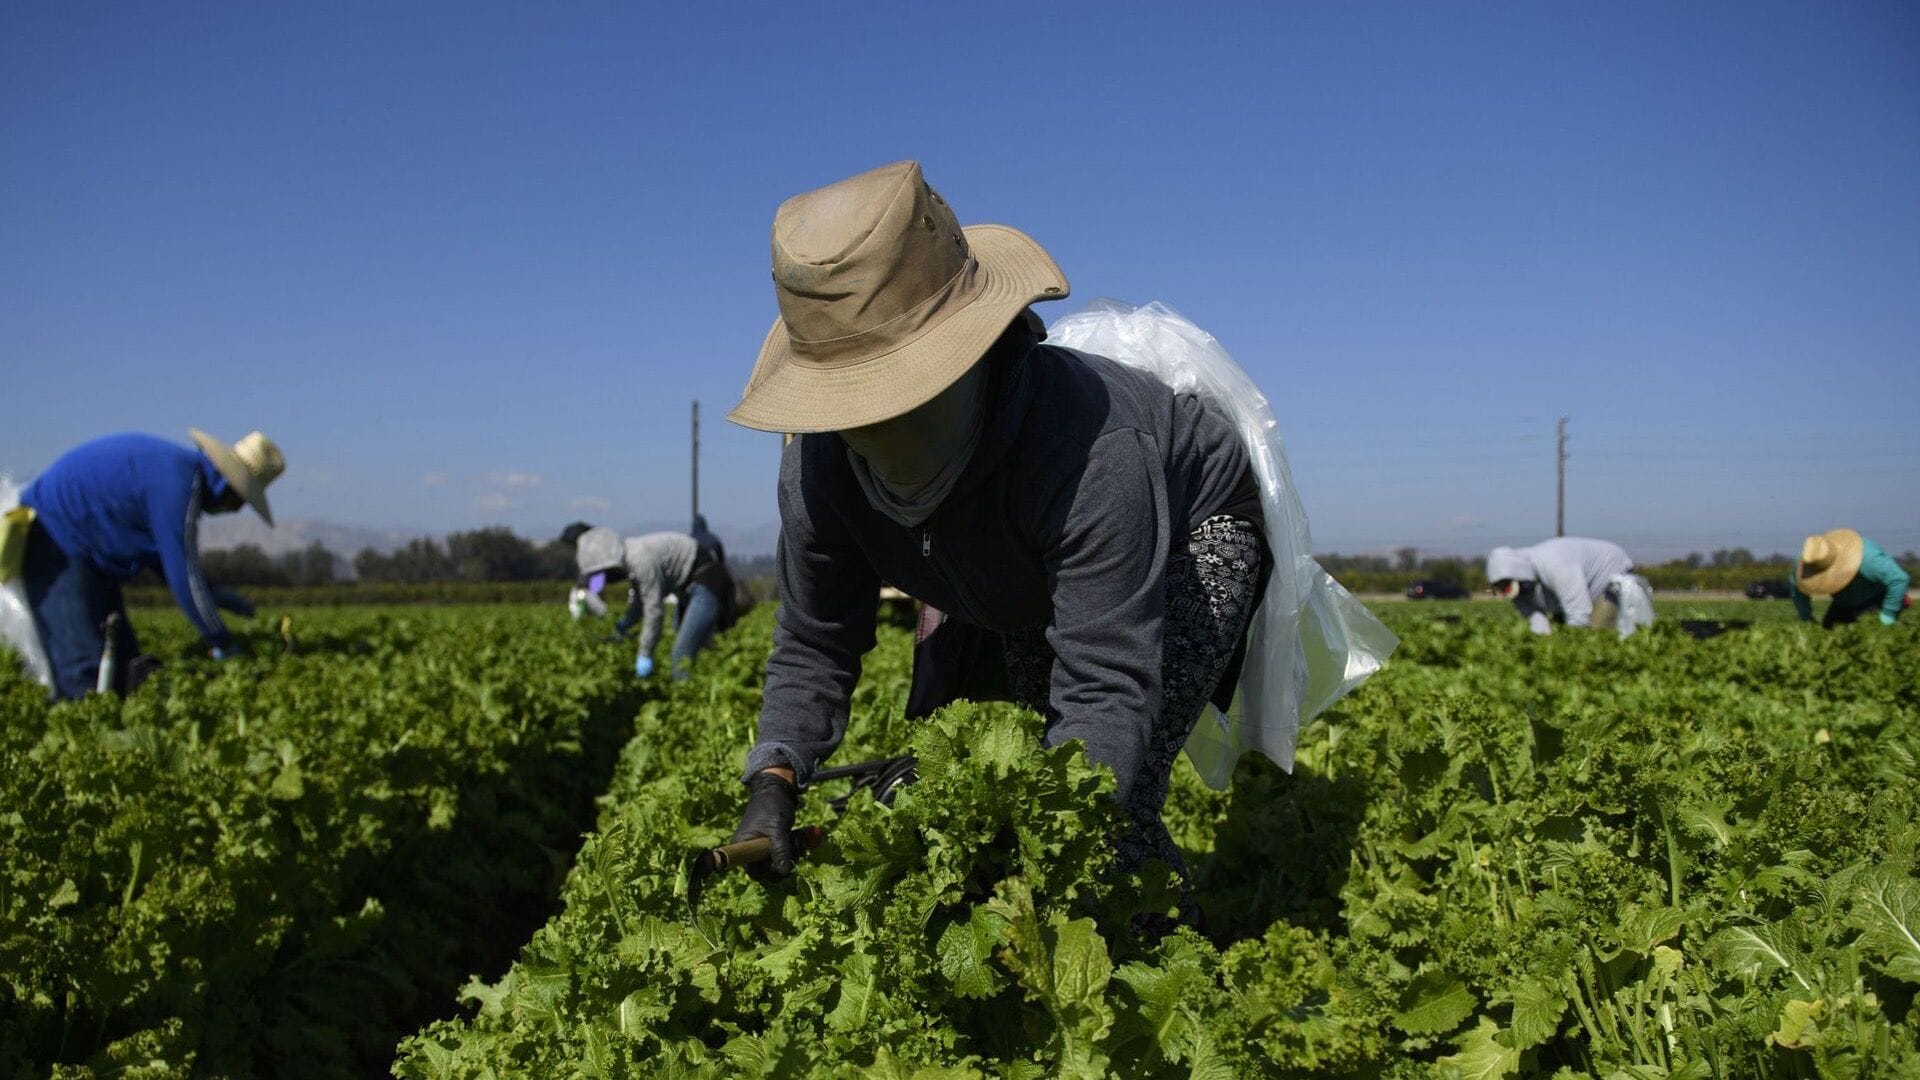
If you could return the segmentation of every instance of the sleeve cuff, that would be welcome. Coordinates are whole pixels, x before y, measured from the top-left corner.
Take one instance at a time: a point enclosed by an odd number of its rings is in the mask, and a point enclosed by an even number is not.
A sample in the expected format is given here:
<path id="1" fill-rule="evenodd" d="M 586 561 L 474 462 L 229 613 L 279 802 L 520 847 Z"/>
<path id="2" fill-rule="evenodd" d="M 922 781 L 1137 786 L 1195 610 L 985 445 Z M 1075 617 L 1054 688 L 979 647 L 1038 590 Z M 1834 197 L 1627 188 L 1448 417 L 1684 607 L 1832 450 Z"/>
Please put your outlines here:
<path id="1" fill-rule="evenodd" d="M 808 786 L 813 770 L 811 766 L 802 764 L 801 756 L 787 744 L 775 742 L 757 745 L 750 751 L 742 781 L 750 782 L 753 776 L 768 768 L 784 766 L 794 770 L 796 785 L 803 790 Z"/>

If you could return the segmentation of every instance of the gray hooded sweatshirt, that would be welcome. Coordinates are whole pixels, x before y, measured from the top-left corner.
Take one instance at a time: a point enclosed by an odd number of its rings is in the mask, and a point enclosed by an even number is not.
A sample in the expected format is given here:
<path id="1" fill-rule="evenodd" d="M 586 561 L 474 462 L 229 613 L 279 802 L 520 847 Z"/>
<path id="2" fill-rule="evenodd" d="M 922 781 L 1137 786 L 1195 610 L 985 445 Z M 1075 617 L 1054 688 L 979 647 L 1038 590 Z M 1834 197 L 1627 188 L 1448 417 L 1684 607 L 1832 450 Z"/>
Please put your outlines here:
<path id="1" fill-rule="evenodd" d="M 1247 454 L 1233 426 L 1196 396 L 1177 393 L 1151 376 L 1109 360 L 1008 335 L 988 356 L 987 416 L 976 449 L 951 491 L 921 526 L 907 527 L 873 506 L 850 465 L 847 444 L 835 433 L 801 435 L 784 450 L 779 487 L 781 526 L 777 565 L 781 601 L 767 674 L 757 743 L 747 758 L 747 776 L 776 764 L 792 767 L 802 785 L 841 742 L 863 655 L 875 644 L 876 592 L 883 580 L 971 625 L 997 631 L 1042 629 L 1057 658 L 1051 677 L 1049 745 L 1084 739 L 1089 757 L 1114 769 L 1123 801 L 1136 780 L 1161 703 L 1162 634 L 1167 567 L 1197 524 L 1223 511 L 1258 517 L 1257 494 L 1243 511 L 1251 486 Z"/>
<path id="2" fill-rule="evenodd" d="M 691 582 L 700 550 L 698 542 L 687 534 L 663 532 L 622 539 L 611 528 L 597 527 L 581 534 L 576 541 L 576 564 L 583 577 L 622 567 L 630 578 L 629 604 L 625 619 L 629 624 L 640 618 L 641 630 L 638 655 L 650 656 L 661 637 L 665 596 L 683 592 Z"/>
<path id="3" fill-rule="evenodd" d="M 1560 536 L 1526 548 L 1497 547 L 1490 552 L 1487 562 L 1488 582 L 1510 579 L 1520 582 L 1536 582 L 1550 591 L 1569 626 L 1590 626 L 1594 601 L 1605 593 L 1613 577 L 1630 572 L 1635 564 L 1621 547 L 1603 540 Z M 1536 633 L 1549 633 L 1550 625 L 1542 612 L 1529 613 L 1529 621 Z"/>

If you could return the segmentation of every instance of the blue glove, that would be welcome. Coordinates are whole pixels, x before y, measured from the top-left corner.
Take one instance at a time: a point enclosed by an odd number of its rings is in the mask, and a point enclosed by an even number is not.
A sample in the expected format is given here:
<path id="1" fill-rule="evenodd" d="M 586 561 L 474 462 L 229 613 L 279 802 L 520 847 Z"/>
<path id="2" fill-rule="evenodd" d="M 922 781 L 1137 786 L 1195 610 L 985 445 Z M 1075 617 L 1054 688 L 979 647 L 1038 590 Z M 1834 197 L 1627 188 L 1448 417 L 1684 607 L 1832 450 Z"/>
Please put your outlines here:
<path id="1" fill-rule="evenodd" d="M 650 656 L 638 656 L 635 662 L 635 674 L 642 679 L 650 677 L 654 669 L 654 663 Z"/>
<path id="2" fill-rule="evenodd" d="M 1883 611 L 1879 615 L 1879 619 L 1882 624 L 1888 626 L 1895 625 L 1897 617 L 1889 614 Z"/>
<path id="3" fill-rule="evenodd" d="M 229 643 L 223 646 L 219 645 L 213 646 L 209 651 L 210 657 L 218 662 L 239 657 L 244 652 L 237 643 Z"/>

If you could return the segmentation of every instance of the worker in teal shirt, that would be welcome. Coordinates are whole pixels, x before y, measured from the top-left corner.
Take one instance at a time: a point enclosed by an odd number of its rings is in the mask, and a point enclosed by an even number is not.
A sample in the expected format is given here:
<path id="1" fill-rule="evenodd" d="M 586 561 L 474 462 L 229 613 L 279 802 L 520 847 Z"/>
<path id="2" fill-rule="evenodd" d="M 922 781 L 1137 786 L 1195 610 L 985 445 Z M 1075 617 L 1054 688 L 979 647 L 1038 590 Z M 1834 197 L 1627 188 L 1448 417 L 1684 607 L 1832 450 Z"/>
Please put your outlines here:
<path id="1" fill-rule="evenodd" d="M 249 504 L 271 525 L 265 487 L 285 469 L 280 449 L 258 431 L 230 446 L 198 430 L 192 431 L 198 450 L 136 432 L 112 435 L 88 442 L 64 454 L 21 493 L 20 503 L 35 512 L 22 571 L 29 605 L 51 668 L 55 694 L 61 699 L 78 698 L 96 686 L 108 615 L 120 613 L 120 652 L 130 659 L 137 647 L 125 618 L 121 585 L 144 569 L 158 570 L 216 658 L 223 658 L 235 648 L 216 609 L 216 594 L 207 585 L 198 566 L 197 524 L 201 514 L 231 512 Z"/>
<path id="2" fill-rule="evenodd" d="M 1876 608 L 1881 624 L 1894 625 L 1904 607 L 1911 576 L 1881 546 L 1852 529 L 1840 528 L 1806 538 L 1793 581 L 1792 598 L 1801 621 L 1812 621 L 1811 596 L 1832 597 L 1822 623 L 1824 627 L 1853 622 Z"/>

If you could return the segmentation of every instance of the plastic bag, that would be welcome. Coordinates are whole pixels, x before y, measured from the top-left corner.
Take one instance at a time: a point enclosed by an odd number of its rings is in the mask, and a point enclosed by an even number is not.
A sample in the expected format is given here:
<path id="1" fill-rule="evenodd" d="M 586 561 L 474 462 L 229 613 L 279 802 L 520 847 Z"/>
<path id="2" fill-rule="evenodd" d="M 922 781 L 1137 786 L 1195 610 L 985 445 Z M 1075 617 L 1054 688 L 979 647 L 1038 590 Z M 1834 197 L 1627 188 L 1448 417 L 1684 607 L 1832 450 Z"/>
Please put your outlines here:
<path id="1" fill-rule="evenodd" d="M 17 577 L 0 586 L 0 641 L 10 646 L 20 655 L 28 676 L 52 690 L 51 668 L 27 596 L 24 578 Z M 0 473 L 0 513 L 18 506 L 21 489 L 9 476 Z"/>
<path id="2" fill-rule="evenodd" d="M 1650 583 L 1641 575 L 1628 573 L 1614 576 L 1611 580 L 1617 599 L 1616 629 L 1619 639 L 1624 640 L 1642 626 L 1652 625 L 1655 620 Z"/>
<path id="3" fill-rule="evenodd" d="M 572 618 L 577 622 L 589 613 L 597 617 L 606 615 L 608 607 L 600 595 L 585 588 L 576 586 L 570 589 L 568 597 L 568 607 Z"/>
<path id="4" fill-rule="evenodd" d="M 1203 779 L 1217 791 L 1227 787 L 1240 754 L 1256 750 L 1291 772 L 1298 728 L 1376 672 L 1397 646 L 1399 639 L 1312 559 L 1309 526 L 1291 477 L 1281 435 L 1265 396 L 1215 338 L 1159 301 L 1137 308 L 1110 300 L 1096 300 L 1087 310 L 1065 317 L 1048 329 L 1049 343 L 1100 355 L 1152 374 L 1178 392 L 1194 393 L 1215 406 L 1231 421 L 1246 445 L 1260 486 L 1266 538 L 1274 563 L 1268 586 L 1251 624 L 1246 661 L 1234 705 L 1225 716 L 1209 706 L 1188 739 L 1185 751 Z"/>

